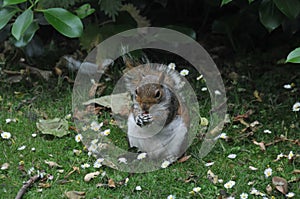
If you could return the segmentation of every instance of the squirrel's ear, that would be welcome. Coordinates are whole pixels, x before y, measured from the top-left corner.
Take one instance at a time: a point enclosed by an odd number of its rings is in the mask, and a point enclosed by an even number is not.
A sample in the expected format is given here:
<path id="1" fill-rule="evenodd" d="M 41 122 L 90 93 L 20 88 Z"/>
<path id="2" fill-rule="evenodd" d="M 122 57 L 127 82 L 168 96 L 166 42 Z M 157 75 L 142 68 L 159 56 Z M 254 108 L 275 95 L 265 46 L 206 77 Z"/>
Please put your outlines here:
<path id="1" fill-rule="evenodd" d="M 165 77 L 165 75 L 163 71 L 162 71 L 159 77 L 159 84 L 163 84 Z"/>

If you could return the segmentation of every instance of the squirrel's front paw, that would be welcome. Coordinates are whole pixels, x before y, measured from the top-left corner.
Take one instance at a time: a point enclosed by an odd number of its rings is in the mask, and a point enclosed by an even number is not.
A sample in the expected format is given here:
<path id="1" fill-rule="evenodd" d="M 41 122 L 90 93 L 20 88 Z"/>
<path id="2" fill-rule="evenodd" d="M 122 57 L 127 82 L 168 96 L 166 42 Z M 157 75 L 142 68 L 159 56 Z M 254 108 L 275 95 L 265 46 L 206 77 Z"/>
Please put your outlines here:
<path id="1" fill-rule="evenodd" d="M 137 114 L 136 121 L 135 119 L 137 125 L 141 127 L 142 126 L 146 125 L 152 122 L 153 119 L 152 116 L 153 115 L 142 113 L 138 115 Z"/>

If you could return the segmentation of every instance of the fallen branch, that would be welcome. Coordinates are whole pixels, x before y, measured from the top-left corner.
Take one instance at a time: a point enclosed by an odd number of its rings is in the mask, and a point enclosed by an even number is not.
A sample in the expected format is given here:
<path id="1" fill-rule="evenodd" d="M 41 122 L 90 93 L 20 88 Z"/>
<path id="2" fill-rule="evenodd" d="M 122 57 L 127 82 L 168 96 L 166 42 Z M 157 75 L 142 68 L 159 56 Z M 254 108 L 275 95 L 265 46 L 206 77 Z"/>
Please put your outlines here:
<path id="1" fill-rule="evenodd" d="M 19 191 L 16 197 L 14 198 L 17 199 L 21 199 L 22 197 L 25 193 L 28 188 L 36 181 L 41 177 L 38 175 L 34 175 L 34 176 L 30 178 L 27 182 L 24 183 L 22 187 Z"/>

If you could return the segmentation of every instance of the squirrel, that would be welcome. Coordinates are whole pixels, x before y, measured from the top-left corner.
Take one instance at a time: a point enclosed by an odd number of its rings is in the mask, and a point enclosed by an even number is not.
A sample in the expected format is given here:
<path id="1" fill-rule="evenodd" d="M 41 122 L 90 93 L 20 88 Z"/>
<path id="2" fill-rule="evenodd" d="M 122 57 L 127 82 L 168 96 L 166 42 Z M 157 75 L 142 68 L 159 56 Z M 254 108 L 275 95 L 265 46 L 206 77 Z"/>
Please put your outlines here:
<path id="1" fill-rule="evenodd" d="M 175 161 L 183 155 L 188 146 L 189 115 L 186 107 L 184 103 L 184 98 L 181 94 L 181 90 L 185 82 L 178 72 L 162 64 L 153 64 L 148 63 L 133 68 L 125 74 L 126 88 L 130 93 L 132 100 L 132 104 L 127 123 L 128 127 L 127 135 L 130 147 L 137 147 L 139 151 L 146 152 L 149 158 L 159 160 L 166 160 L 171 162 Z"/>

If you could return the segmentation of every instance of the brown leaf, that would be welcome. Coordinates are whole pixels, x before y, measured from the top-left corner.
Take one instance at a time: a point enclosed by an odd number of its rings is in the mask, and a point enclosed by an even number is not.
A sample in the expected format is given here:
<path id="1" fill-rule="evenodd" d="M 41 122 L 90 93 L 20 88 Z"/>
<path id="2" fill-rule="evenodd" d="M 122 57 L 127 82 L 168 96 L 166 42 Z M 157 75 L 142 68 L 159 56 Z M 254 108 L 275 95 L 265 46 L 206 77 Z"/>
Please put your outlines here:
<path id="1" fill-rule="evenodd" d="M 238 115 L 233 118 L 233 121 L 239 121 L 241 119 L 245 119 L 250 118 L 248 117 L 254 113 L 255 112 L 251 109 L 249 110 L 245 113 L 244 114 Z"/>
<path id="2" fill-rule="evenodd" d="M 47 188 L 51 187 L 51 184 L 49 183 L 40 183 L 37 185 L 41 188 Z"/>
<path id="3" fill-rule="evenodd" d="M 270 194 L 272 193 L 272 187 L 269 183 L 266 188 L 267 193 Z"/>
<path id="4" fill-rule="evenodd" d="M 293 174 L 300 174 L 300 170 L 296 169 L 293 171 Z"/>
<path id="5" fill-rule="evenodd" d="M 62 70 L 56 66 L 55 68 L 54 66 L 54 71 L 56 75 L 61 76 L 62 74 Z"/>
<path id="6" fill-rule="evenodd" d="M 69 192 L 65 192 L 66 197 L 69 199 L 84 199 L 85 197 L 85 192 L 77 191 L 67 191 Z"/>
<path id="7" fill-rule="evenodd" d="M 266 151 L 266 148 L 264 142 L 258 142 L 254 140 L 253 141 L 254 144 L 259 146 L 262 151 Z"/>
<path id="8" fill-rule="evenodd" d="M 79 167 L 75 167 L 74 165 L 72 172 L 71 170 L 64 178 L 66 179 L 72 174 L 77 171 L 77 173 L 81 174 L 80 173 L 80 171 Z"/>
<path id="9" fill-rule="evenodd" d="M 99 175 L 101 173 L 98 171 L 90 173 L 89 173 L 85 175 L 84 180 L 86 182 L 88 182 Z"/>
<path id="10" fill-rule="evenodd" d="M 287 181 L 283 178 L 276 176 L 275 175 L 272 179 L 272 182 L 276 189 L 280 192 L 285 195 L 286 194 L 288 193 L 288 185 Z"/>
<path id="11" fill-rule="evenodd" d="M 115 188 L 116 187 L 115 183 L 113 179 L 109 179 L 108 182 L 108 186 L 111 188 Z"/>
<path id="12" fill-rule="evenodd" d="M 214 184 L 217 184 L 218 180 L 218 176 L 214 174 L 211 170 L 208 170 L 207 175 L 208 180 Z"/>
<path id="13" fill-rule="evenodd" d="M 48 166 L 52 168 L 55 167 L 63 167 L 57 163 L 53 161 L 49 161 L 45 160 L 44 162 L 48 165 L 50 165 Z"/>
<path id="14" fill-rule="evenodd" d="M 99 86 L 101 91 L 102 90 L 103 92 L 106 87 L 104 83 L 99 83 L 93 82 L 93 84 L 91 88 L 90 87 L 89 96 L 91 98 L 95 97 L 96 92 L 98 88 Z"/>
<path id="15" fill-rule="evenodd" d="M 191 156 L 192 155 L 187 155 L 189 156 L 184 156 L 178 160 L 178 163 L 182 163 L 187 161 Z"/>

